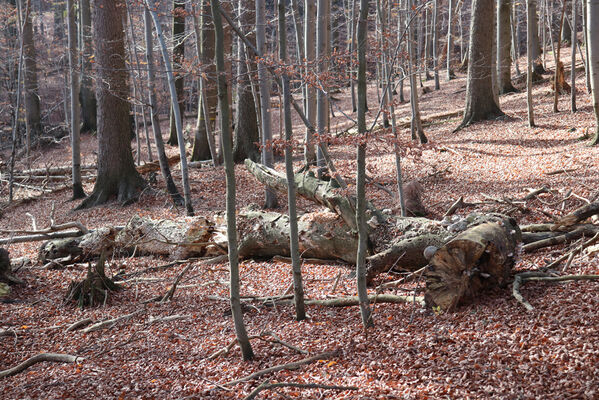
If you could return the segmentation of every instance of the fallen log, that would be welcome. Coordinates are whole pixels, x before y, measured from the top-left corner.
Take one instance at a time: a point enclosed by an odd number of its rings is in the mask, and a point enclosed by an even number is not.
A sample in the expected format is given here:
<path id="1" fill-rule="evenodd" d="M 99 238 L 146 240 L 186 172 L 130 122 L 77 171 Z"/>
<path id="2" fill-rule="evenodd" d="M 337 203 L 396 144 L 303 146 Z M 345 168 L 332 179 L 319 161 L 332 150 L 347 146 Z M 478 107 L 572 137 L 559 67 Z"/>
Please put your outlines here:
<path id="1" fill-rule="evenodd" d="M 558 230 L 563 227 L 568 227 L 576 224 L 594 215 L 599 214 L 599 202 L 593 202 L 577 209 L 571 213 L 559 219 L 552 225 L 551 230 Z"/>
<path id="2" fill-rule="evenodd" d="M 579 238 L 583 236 L 591 236 L 595 234 L 599 231 L 598 227 L 591 225 L 584 225 L 570 232 L 562 233 L 556 236 L 552 236 L 533 242 L 524 245 L 521 249 L 525 252 L 530 252 L 538 249 L 568 242 Z"/>
<path id="3" fill-rule="evenodd" d="M 340 215 L 343 220 L 352 230 L 356 230 L 356 221 L 354 204 L 356 199 L 352 196 L 345 196 L 339 192 L 334 180 L 328 181 L 321 180 L 316 177 L 310 172 L 295 174 L 295 182 L 297 190 L 297 195 L 312 201 L 323 206 Z M 283 193 L 287 193 L 287 181 L 284 175 L 273 169 L 246 159 L 245 164 L 249 172 L 259 181 L 270 188 Z M 382 215 L 372 204 L 368 203 L 367 207 L 370 214 L 375 214 L 380 221 L 385 220 Z"/>
<path id="4" fill-rule="evenodd" d="M 520 238 L 520 229 L 512 218 L 505 218 L 497 222 L 489 222 L 470 228 L 463 232 L 447 243 L 434 254 L 424 274 L 426 285 L 425 300 L 427 305 L 448 311 L 473 298 L 486 289 L 506 285 L 515 259 L 516 245 Z"/>
<path id="5" fill-rule="evenodd" d="M 83 360 L 83 357 L 75 356 L 67 354 L 43 353 L 29 358 L 16 366 L 0 372 L 0 378 L 8 377 L 19 373 L 23 371 L 37 363 L 42 362 L 51 362 L 70 363 L 77 362 L 77 360 Z"/>

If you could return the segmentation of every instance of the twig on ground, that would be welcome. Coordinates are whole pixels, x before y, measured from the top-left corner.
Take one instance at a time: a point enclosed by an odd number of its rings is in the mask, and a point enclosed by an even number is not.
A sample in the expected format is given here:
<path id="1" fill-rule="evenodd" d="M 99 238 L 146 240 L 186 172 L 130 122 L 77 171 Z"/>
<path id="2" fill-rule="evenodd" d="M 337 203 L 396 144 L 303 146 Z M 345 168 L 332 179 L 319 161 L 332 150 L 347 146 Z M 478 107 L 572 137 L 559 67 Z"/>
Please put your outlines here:
<path id="1" fill-rule="evenodd" d="M 42 362 L 49 362 L 72 363 L 85 358 L 67 354 L 46 353 L 42 353 L 34 356 L 17 365 L 16 366 L 0 372 L 0 378 L 8 377 L 19 373 L 23 371 L 37 363 Z"/>
<path id="2" fill-rule="evenodd" d="M 326 385 L 327 384 L 307 383 L 281 382 L 271 383 L 267 380 L 254 389 L 244 400 L 253 400 L 261 391 L 268 390 L 273 388 L 282 387 L 290 387 L 306 389 L 315 389 L 338 390 L 358 390 L 358 387 L 352 386 Z"/>
<path id="3" fill-rule="evenodd" d="M 144 310 L 139 310 L 132 313 L 111 319 L 99 322 L 88 327 L 82 330 L 86 333 L 92 332 L 103 329 L 108 329 L 112 327 L 117 323 L 123 320 L 128 319 L 142 312 Z"/>

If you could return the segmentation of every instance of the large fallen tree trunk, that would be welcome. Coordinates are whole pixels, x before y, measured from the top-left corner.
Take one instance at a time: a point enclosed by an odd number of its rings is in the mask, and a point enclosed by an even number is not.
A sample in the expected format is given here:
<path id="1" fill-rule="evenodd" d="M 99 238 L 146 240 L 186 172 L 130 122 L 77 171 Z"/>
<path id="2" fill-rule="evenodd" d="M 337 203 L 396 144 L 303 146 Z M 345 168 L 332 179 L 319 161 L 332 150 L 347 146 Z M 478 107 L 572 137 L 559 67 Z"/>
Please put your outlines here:
<path id="1" fill-rule="evenodd" d="M 520 238 L 520 229 L 513 219 L 506 218 L 497 222 L 488 222 L 468 229 L 447 243 L 435 253 L 431 260 L 429 266 L 425 271 L 426 288 L 425 299 L 428 305 L 432 307 L 438 307 L 443 310 L 451 310 L 461 303 L 471 299 L 487 289 L 499 286 L 505 286 L 511 274 L 511 269 L 515 261 L 516 245 Z"/>

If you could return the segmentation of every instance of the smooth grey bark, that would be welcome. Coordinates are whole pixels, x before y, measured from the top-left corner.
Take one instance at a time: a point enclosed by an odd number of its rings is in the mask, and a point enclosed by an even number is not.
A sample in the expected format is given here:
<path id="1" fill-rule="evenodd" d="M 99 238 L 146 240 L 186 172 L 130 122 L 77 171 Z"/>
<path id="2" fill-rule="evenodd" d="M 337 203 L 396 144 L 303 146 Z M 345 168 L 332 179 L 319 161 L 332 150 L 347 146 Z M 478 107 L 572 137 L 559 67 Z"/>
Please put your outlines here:
<path id="1" fill-rule="evenodd" d="M 316 0 L 305 0 L 304 15 L 304 52 L 306 74 L 312 73 L 316 56 L 316 49 L 315 45 L 316 41 L 316 19 L 317 15 Z M 306 84 L 304 104 L 306 116 L 311 125 L 315 127 L 316 121 L 316 88 L 311 84 Z M 311 129 L 306 128 L 305 135 L 304 160 L 306 164 L 313 164 L 316 160 L 314 141 Z"/>
<path id="2" fill-rule="evenodd" d="M 172 53 L 172 61 L 175 83 L 176 94 L 177 103 L 182 121 L 184 120 L 185 103 L 184 98 L 184 78 L 182 72 L 185 53 L 184 41 L 185 29 L 186 2 L 182 0 L 173 0 L 173 14 L 172 35 L 174 43 Z M 170 134 L 167 143 L 174 146 L 178 145 L 179 137 L 176 122 L 176 114 L 172 105 L 171 107 L 170 118 Z"/>
<path id="3" fill-rule="evenodd" d="M 262 164 L 272 168 L 273 164 L 272 136 L 270 110 L 270 81 L 265 64 L 266 60 L 260 60 L 258 64 L 258 75 L 260 83 L 260 94 L 262 133 L 261 143 L 263 147 L 261 157 Z M 256 47 L 260 54 L 265 54 L 266 46 L 266 19 L 265 0 L 258 0 L 255 2 L 256 10 Z M 266 188 L 265 193 L 265 202 L 264 207 L 268 209 L 277 207 L 277 200 L 276 195 L 270 188 Z"/>
<path id="4" fill-rule="evenodd" d="M 448 14 L 447 41 L 446 64 L 446 76 L 448 81 L 453 78 L 453 72 L 451 68 L 453 40 L 452 42 L 453 9 L 454 0 L 448 0 Z"/>
<path id="5" fill-rule="evenodd" d="M 240 41 L 237 47 L 238 55 L 236 102 L 236 108 L 233 155 L 235 163 L 243 163 L 246 158 L 250 158 L 254 161 L 258 161 L 260 157 L 259 149 L 256 145 L 259 141 L 259 134 L 256 110 L 253 96 L 248 65 L 250 60 L 246 57 L 247 51 L 246 46 Z M 238 15 L 239 23 L 244 31 L 251 31 L 255 23 L 254 13 L 255 13 L 254 7 L 246 8 L 247 1 L 239 0 L 238 5 Z M 251 35 L 252 39 L 256 36 Z"/>
<path id="6" fill-rule="evenodd" d="M 418 86 L 416 80 L 416 74 L 413 68 L 415 57 L 415 51 L 413 42 L 414 38 L 415 27 L 414 22 L 418 19 L 411 17 L 413 18 L 406 18 L 406 28 L 408 32 L 408 72 L 410 83 L 411 115 L 411 131 L 412 139 L 414 140 L 418 139 L 421 144 L 427 143 L 428 140 L 424 133 L 421 120 L 418 95 Z M 413 15 L 414 12 L 412 0 L 406 0 L 407 8 L 408 12 Z"/>
<path id="7" fill-rule="evenodd" d="M 11 152 L 9 166 L 9 204 L 12 203 L 14 194 L 13 192 L 14 186 L 14 170 L 16 154 L 17 138 L 19 131 L 19 123 L 21 103 L 21 84 L 23 72 L 24 45 L 21 6 L 21 2 L 15 2 L 17 9 L 17 16 L 19 39 L 19 55 L 17 69 L 16 83 L 15 87 L 16 93 L 14 118 L 11 135 Z"/>
<path id="8" fill-rule="evenodd" d="M 292 268 L 294 291 L 294 301 L 296 316 L 296 320 L 300 321 L 306 318 L 300 256 L 299 251 L 299 239 L 297 215 L 295 177 L 293 166 L 293 131 L 291 117 L 291 110 L 289 77 L 287 73 L 282 74 L 284 112 L 285 138 L 285 163 L 288 193 L 290 252 L 292 263 Z M 285 65 L 287 61 L 286 48 L 287 44 L 286 37 L 286 13 L 285 0 L 278 0 L 279 54 L 280 61 Z"/>
<path id="9" fill-rule="evenodd" d="M 327 71 L 325 62 L 327 43 L 327 4 L 328 0 L 317 0 L 316 47 L 316 51 L 315 58 L 318 66 L 317 71 L 319 85 L 325 85 L 320 79 Z M 326 166 L 320 143 L 322 142 L 325 134 L 328 120 L 328 112 L 325 92 L 326 88 L 319 88 L 317 91 L 316 110 L 317 132 L 319 136 L 317 149 L 316 160 L 318 171 L 318 177 L 321 177 Z"/>
<path id="10" fill-rule="evenodd" d="M 515 92 L 516 90 L 512 84 L 511 77 L 511 56 L 510 52 L 511 48 L 511 0 L 498 0 L 497 17 L 497 72 L 499 91 L 500 94 Z"/>
<path id="11" fill-rule="evenodd" d="M 492 72 L 493 64 L 493 50 L 495 35 L 494 22 L 496 14 L 494 0 L 473 0 L 469 47 L 468 54 L 468 70 L 465 111 L 463 120 L 456 131 L 475 122 L 494 118 L 504 115 L 496 101 L 494 93 Z"/>
<path id="12" fill-rule="evenodd" d="M 184 201 L 173 180 L 165 150 L 164 143 L 162 136 L 159 117 L 157 109 L 157 103 L 155 85 L 154 56 L 152 31 L 151 28 L 151 16 L 148 9 L 144 6 L 144 29 L 146 45 L 146 60 L 148 76 L 147 84 L 148 86 L 148 93 L 150 112 L 150 117 L 152 121 L 152 129 L 154 138 L 161 172 L 166 185 L 167 191 L 175 205 L 183 205 Z"/>
<path id="13" fill-rule="evenodd" d="M 356 4 L 356 0 L 348 0 L 351 5 L 350 17 L 349 38 L 349 54 L 353 55 L 355 51 L 356 33 L 356 25 L 355 16 Z M 352 104 L 352 111 L 356 113 L 357 109 L 355 87 L 354 70 L 350 65 L 349 77 L 350 75 L 350 88 Z"/>
<path id="14" fill-rule="evenodd" d="M 541 48 L 539 41 L 538 29 L 537 0 L 532 0 L 529 5 L 527 2 L 527 7 L 531 8 L 531 12 L 526 14 L 532 16 L 531 21 L 532 26 L 531 37 L 532 45 L 531 52 L 531 56 L 533 60 L 534 69 L 535 73 L 540 74 L 545 73 L 541 60 L 540 54 Z"/>
<path id="15" fill-rule="evenodd" d="M 77 64 L 77 54 L 78 56 L 77 42 L 76 21 L 75 17 L 76 13 L 74 0 L 67 0 L 68 49 L 68 56 L 70 76 L 71 138 L 72 176 L 72 200 L 85 198 L 81 180 L 81 165 L 80 142 L 80 120 L 79 97 L 79 76 Z"/>
<path id="16" fill-rule="evenodd" d="M 182 178 L 183 192 L 186 213 L 190 216 L 194 214 L 191 198 L 190 185 L 189 181 L 185 145 L 183 138 L 182 118 L 179 106 L 175 79 L 166 44 L 158 16 L 154 9 L 156 9 L 156 0 L 146 0 L 146 5 L 150 10 L 150 14 L 152 18 L 161 50 L 163 60 L 167 75 L 169 89 L 171 100 L 171 108 L 173 112 L 176 126 L 178 143 L 180 155 L 180 165 Z"/>
<path id="17" fill-rule="evenodd" d="M 434 0 L 433 3 L 432 30 L 433 28 L 432 49 L 432 54 L 434 70 L 434 84 L 435 90 L 440 90 L 439 70 L 438 59 L 438 0 Z"/>
<path id="18" fill-rule="evenodd" d="M 356 222 L 358 230 L 358 247 L 356 263 L 356 273 L 359 303 L 362 322 L 365 329 L 373 325 L 373 322 L 367 290 L 366 271 L 366 259 L 368 235 L 368 229 L 366 223 L 366 199 L 365 195 L 366 161 L 366 93 L 367 89 L 366 82 L 366 61 L 368 18 L 368 0 L 360 0 L 360 7 L 357 39 L 358 49 L 358 112 L 357 116 L 359 140 L 357 155 L 356 198 Z"/>
<path id="19" fill-rule="evenodd" d="M 592 141 L 592 145 L 596 145 L 599 144 L 599 0 L 587 0 L 587 33 L 589 48 L 589 57 L 590 73 L 592 93 L 592 100 L 596 123 L 595 133 Z"/>
<path id="20" fill-rule="evenodd" d="M 223 153 L 226 177 L 226 204 L 228 251 L 230 270 L 230 300 L 232 315 L 238 343 L 241 349 L 243 360 L 251 360 L 254 355 L 243 320 L 240 299 L 240 284 L 238 260 L 238 252 L 236 218 L 236 199 L 235 176 L 229 120 L 229 109 L 227 84 L 225 72 L 224 49 L 224 37 L 220 11 L 220 0 L 211 0 L 212 15 L 215 32 L 215 49 L 217 76 L 217 84 L 219 108 L 219 117 L 221 122 Z M 258 0 L 255 5 L 258 9 Z"/>
<path id="21" fill-rule="evenodd" d="M 38 138 L 42 132 L 40 115 L 40 99 L 38 89 L 36 50 L 34 45 L 31 12 L 32 14 L 31 0 L 21 0 L 21 8 L 24 13 L 22 20 L 23 49 L 24 63 L 24 73 L 23 77 L 24 81 L 24 96 L 26 131 L 26 154 L 28 158 L 29 156 L 32 138 Z"/>
<path id="22" fill-rule="evenodd" d="M 559 80 L 558 80 L 560 68 L 558 68 L 559 65 L 563 66 L 560 59 L 561 45 L 561 40 L 564 24 L 564 20 L 566 9 L 566 4 L 565 0 L 564 0 L 561 13 L 558 37 L 557 44 L 557 50 L 555 60 L 556 67 L 554 73 L 554 95 L 553 112 L 556 113 L 558 112 L 558 101 L 560 88 L 559 85 Z M 574 64 L 572 67 L 575 68 Z"/>
<path id="23" fill-rule="evenodd" d="M 588 25 L 588 6 L 586 0 L 582 0 L 583 12 L 583 30 L 584 36 L 583 34 L 585 48 L 586 58 L 587 62 L 585 70 L 585 80 L 587 91 L 590 94 L 592 89 L 591 86 L 591 72 L 589 53 L 589 48 Z"/>
<path id="24" fill-rule="evenodd" d="M 81 67 L 82 71 L 80 93 L 82 125 L 81 131 L 95 131 L 97 128 L 97 108 L 92 75 L 92 67 L 91 58 L 93 54 L 90 0 L 80 0 L 81 14 L 81 20 L 82 52 L 83 50 Z"/>
<path id="25" fill-rule="evenodd" d="M 576 98 L 576 49 L 578 41 L 577 38 L 577 17 L 578 11 L 577 0 L 572 0 L 572 7 L 571 38 L 570 38 L 572 46 L 571 57 L 571 74 L 570 78 L 571 82 L 571 112 L 574 113 L 577 111 Z"/>
<path id="26" fill-rule="evenodd" d="M 97 130 L 98 143 L 97 176 L 93 192 L 79 205 L 78 209 L 91 207 L 108 202 L 115 195 L 119 203 L 128 204 L 137 200 L 141 189 L 145 187 L 145 183 L 135 168 L 131 151 L 130 134 L 129 103 L 126 99 L 129 95 L 128 73 L 126 63 L 123 25 L 125 5 L 123 0 L 95 0 L 94 25 L 95 59 L 97 67 L 97 77 L 96 94 L 98 107 Z"/>
<path id="27" fill-rule="evenodd" d="M 519 14 L 517 11 L 518 4 L 514 4 L 512 7 L 511 24 L 511 36 L 512 44 L 511 48 L 512 52 L 512 60 L 515 66 L 516 75 L 519 76 L 521 73 L 519 68 L 518 59 L 520 56 L 520 46 L 519 29 L 520 21 Z"/>
<path id="28" fill-rule="evenodd" d="M 533 13 L 535 9 L 531 6 L 534 0 L 527 0 L 527 8 L 526 6 L 527 14 L 527 103 L 528 123 L 529 127 L 535 127 L 532 93 L 532 81 L 534 57 L 534 53 L 533 49 L 534 45 L 533 37 L 534 35 L 533 31 L 534 27 L 533 21 L 535 17 Z"/>

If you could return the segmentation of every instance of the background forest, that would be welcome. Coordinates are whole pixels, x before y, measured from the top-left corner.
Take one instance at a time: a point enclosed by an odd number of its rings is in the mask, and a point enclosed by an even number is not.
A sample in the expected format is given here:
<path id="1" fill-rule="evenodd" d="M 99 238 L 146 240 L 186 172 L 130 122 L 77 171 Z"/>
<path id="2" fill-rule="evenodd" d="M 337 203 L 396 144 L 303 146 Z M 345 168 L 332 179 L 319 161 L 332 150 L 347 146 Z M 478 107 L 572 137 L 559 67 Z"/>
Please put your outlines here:
<path id="1" fill-rule="evenodd" d="M 0 350 L 0 377 L 5 398 L 436 398 L 597 398 L 599 299 L 598 295 L 599 193 L 597 176 L 599 132 L 599 0 L 400 0 L 0 0 Z"/>

